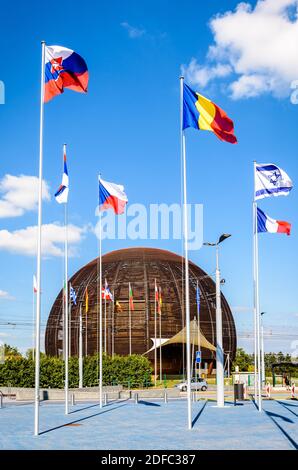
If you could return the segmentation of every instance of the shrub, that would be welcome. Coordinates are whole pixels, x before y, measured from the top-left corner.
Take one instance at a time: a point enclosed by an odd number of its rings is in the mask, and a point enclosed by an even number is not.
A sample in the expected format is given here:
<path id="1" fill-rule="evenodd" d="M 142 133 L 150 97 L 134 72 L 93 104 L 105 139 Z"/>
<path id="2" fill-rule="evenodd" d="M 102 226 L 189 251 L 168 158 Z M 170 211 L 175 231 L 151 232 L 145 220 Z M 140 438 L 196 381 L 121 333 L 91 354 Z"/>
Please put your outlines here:
<path id="1" fill-rule="evenodd" d="M 151 383 L 152 368 L 148 359 L 142 356 L 137 355 L 127 356 L 114 356 L 114 358 L 103 354 L 103 385 L 113 384 L 132 385 L 142 385 Z M 19 357 L 11 357 L 2 364 L 0 364 L 0 386 L 24 387 L 33 388 L 35 379 L 35 365 L 30 354 L 27 358 Z M 41 388 L 64 388 L 64 362 L 61 358 L 46 356 L 43 353 L 40 358 L 40 384 Z M 99 379 L 99 359 L 97 355 L 85 357 L 83 363 L 83 382 L 84 386 L 94 386 L 98 385 Z M 69 360 L 69 388 L 77 388 L 79 384 L 79 370 L 78 357 L 71 357 Z"/>

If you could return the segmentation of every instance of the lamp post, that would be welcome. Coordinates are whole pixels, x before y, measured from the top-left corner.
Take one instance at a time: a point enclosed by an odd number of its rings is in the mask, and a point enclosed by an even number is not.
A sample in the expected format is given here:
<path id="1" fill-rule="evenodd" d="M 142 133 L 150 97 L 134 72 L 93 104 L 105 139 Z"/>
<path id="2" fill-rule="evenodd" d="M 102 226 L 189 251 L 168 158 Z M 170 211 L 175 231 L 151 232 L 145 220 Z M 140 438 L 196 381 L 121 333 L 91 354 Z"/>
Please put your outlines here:
<path id="1" fill-rule="evenodd" d="M 264 332 L 263 319 L 263 315 L 267 312 L 262 312 L 260 313 L 261 323 L 261 369 L 262 377 L 261 375 L 262 381 L 262 383 L 266 384 L 265 383 L 266 379 L 265 374 L 265 361 L 264 342 Z"/>
<path id="2" fill-rule="evenodd" d="M 205 246 L 216 246 L 216 372 L 217 394 L 217 407 L 224 407 L 224 357 L 223 346 L 222 323 L 221 294 L 220 286 L 221 282 L 220 280 L 219 257 L 219 245 L 225 240 L 231 236 L 230 234 L 222 234 L 216 243 L 204 243 Z"/>

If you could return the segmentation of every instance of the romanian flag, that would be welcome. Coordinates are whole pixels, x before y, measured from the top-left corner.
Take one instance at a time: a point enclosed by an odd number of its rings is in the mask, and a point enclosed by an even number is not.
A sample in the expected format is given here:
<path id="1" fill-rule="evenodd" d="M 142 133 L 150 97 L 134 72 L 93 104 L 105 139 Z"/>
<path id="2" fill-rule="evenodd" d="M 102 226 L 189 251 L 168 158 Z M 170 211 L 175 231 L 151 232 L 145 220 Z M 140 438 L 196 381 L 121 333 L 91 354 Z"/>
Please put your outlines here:
<path id="1" fill-rule="evenodd" d="M 118 311 L 118 308 L 121 313 L 122 311 L 122 307 L 119 301 L 116 301 L 115 305 Z"/>
<path id="2" fill-rule="evenodd" d="M 192 90 L 189 86 L 184 83 L 183 86 L 183 130 L 189 127 L 192 127 L 199 130 L 205 130 L 214 132 L 217 137 L 222 140 L 233 144 L 237 143 L 237 139 L 234 133 L 234 126 L 233 122 L 221 108 L 211 101 L 198 93 Z"/>
<path id="3" fill-rule="evenodd" d="M 129 302 L 130 310 L 133 311 L 134 311 L 134 307 L 133 294 L 132 289 L 130 283 L 129 284 Z"/>

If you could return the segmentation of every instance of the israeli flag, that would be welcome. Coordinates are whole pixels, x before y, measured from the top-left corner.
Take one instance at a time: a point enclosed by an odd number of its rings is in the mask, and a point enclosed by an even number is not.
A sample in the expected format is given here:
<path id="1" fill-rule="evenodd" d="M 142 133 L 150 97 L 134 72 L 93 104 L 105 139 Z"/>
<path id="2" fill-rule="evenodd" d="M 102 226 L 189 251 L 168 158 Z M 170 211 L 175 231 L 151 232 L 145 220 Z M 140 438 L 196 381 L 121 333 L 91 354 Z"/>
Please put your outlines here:
<path id="1" fill-rule="evenodd" d="M 284 196 L 288 195 L 292 188 L 293 184 L 291 180 L 285 171 L 279 167 L 273 164 L 269 163 L 270 164 L 256 164 L 255 169 L 255 200 L 262 199 L 267 197 L 276 196 Z"/>

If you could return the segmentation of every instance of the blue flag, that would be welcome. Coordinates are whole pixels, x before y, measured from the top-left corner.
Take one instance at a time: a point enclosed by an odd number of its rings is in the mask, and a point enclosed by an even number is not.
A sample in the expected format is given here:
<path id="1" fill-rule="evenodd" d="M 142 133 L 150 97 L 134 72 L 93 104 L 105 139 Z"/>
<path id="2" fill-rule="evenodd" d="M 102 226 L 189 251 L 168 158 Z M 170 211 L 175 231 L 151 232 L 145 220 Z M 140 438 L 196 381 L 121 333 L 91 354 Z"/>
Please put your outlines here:
<path id="1" fill-rule="evenodd" d="M 73 287 L 70 284 L 70 298 L 74 305 L 78 304 L 76 303 L 77 297 L 76 293 Z"/>
<path id="2" fill-rule="evenodd" d="M 200 290 L 198 286 L 196 289 L 196 294 L 197 310 L 199 314 L 200 308 Z"/>

